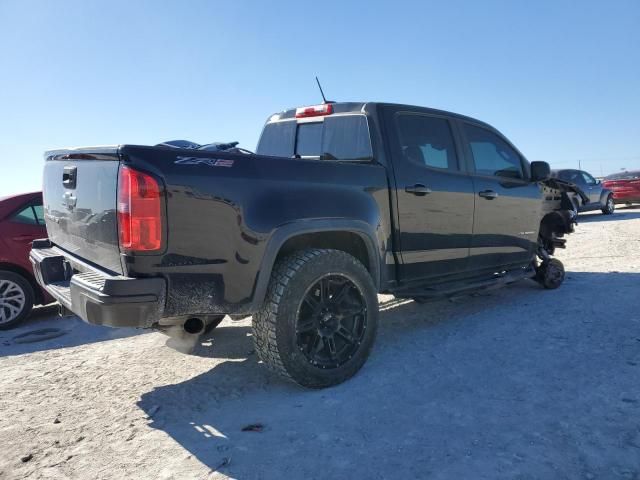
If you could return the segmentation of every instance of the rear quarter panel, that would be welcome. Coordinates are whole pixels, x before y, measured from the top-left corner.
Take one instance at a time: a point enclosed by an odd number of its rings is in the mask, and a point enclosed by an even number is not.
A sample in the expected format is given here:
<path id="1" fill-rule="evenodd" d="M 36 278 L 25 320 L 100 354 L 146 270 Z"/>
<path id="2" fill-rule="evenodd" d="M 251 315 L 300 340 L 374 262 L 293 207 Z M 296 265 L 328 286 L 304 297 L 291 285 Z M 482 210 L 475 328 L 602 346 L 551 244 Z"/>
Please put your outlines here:
<path id="1" fill-rule="evenodd" d="M 268 263 L 267 252 L 273 250 L 273 242 L 284 240 L 275 234 L 286 226 L 293 232 L 313 231 L 319 222 L 346 221 L 356 225 L 363 225 L 380 251 L 387 249 L 390 236 L 389 191 L 384 167 L 373 163 L 353 163 L 291 159 L 253 155 L 226 154 L 145 147 L 124 146 L 121 151 L 124 161 L 163 179 L 166 188 L 167 250 L 162 256 L 125 256 L 127 272 L 132 276 L 163 275 L 168 279 L 169 289 L 165 316 L 176 316 L 186 313 L 243 313 L 251 308 L 259 274 L 267 274 L 271 267 Z M 290 229 L 290 224 L 297 224 L 298 228 Z"/>

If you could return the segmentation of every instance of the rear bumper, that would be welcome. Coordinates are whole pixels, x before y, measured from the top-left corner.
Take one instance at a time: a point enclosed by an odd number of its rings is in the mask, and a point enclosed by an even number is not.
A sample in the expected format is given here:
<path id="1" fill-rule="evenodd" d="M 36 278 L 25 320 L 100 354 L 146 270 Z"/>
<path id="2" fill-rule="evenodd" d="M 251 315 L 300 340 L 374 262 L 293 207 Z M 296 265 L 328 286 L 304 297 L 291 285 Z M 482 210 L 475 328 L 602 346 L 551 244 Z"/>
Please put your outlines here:
<path id="1" fill-rule="evenodd" d="M 47 240 L 36 240 L 29 256 L 37 282 L 58 302 L 88 323 L 113 327 L 130 327 L 147 328 L 158 322 L 163 312 L 166 293 L 166 281 L 162 278 L 132 278 L 110 274 L 85 263 L 65 251 L 54 246 Z"/>

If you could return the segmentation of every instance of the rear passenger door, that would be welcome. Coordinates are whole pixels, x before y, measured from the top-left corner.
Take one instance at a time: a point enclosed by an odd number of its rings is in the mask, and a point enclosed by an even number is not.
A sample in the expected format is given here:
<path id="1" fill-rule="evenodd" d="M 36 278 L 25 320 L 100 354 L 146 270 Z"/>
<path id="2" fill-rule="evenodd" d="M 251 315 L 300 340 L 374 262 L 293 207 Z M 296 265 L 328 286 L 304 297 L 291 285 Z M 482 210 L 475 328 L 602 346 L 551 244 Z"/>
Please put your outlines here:
<path id="1" fill-rule="evenodd" d="M 475 210 L 469 267 L 474 270 L 492 269 L 497 272 L 506 267 L 528 264 L 534 256 L 537 246 L 537 239 L 542 206 L 540 186 L 529 181 L 528 165 L 516 150 L 503 138 L 494 131 L 472 123 L 459 122 L 465 141 L 465 150 L 474 171 L 473 178 L 475 197 Z"/>
<path id="2" fill-rule="evenodd" d="M 461 155 L 453 136 L 451 123 L 448 118 L 389 106 L 385 108 L 385 122 L 392 159 L 396 187 L 398 223 L 401 263 L 398 274 L 403 282 L 463 272 L 467 269 L 467 264 L 473 224 L 474 195 L 471 178 L 463 171 Z"/>

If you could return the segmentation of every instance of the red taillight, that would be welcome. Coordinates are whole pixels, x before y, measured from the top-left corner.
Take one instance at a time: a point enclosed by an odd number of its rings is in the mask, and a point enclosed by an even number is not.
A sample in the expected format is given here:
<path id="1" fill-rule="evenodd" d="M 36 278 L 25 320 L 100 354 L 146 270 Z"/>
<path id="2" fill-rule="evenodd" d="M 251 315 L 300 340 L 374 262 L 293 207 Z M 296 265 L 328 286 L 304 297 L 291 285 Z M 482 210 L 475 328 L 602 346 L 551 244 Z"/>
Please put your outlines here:
<path id="1" fill-rule="evenodd" d="M 119 241 L 121 250 L 125 252 L 147 252 L 160 250 L 162 245 L 161 189 L 159 183 L 151 176 L 123 165 L 119 170 L 118 181 L 118 189 L 117 212 L 119 231 Z"/>
<path id="2" fill-rule="evenodd" d="M 333 113 L 333 109 L 332 104 L 324 104 L 315 106 L 301 107 L 296 109 L 296 118 L 312 117 L 319 116 L 328 115 Z"/>

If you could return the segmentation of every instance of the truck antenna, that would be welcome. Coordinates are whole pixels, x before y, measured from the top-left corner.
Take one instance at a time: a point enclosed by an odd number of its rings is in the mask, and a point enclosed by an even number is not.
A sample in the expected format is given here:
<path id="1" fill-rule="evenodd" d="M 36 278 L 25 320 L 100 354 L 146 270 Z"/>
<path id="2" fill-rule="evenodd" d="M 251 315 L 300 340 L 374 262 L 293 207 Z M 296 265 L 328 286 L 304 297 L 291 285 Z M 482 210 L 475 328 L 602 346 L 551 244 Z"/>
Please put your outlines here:
<path id="1" fill-rule="evenodd" d="M 332 101 L 327 101 L 324 94 L 323 90 L 319 81 L 319 80 L 317 76 L 315 78 L 318 86 L 320 90 L 322 98 L 323 98 L 323 103 L 325 104 L 332 103 L 336 103 Z"/>

